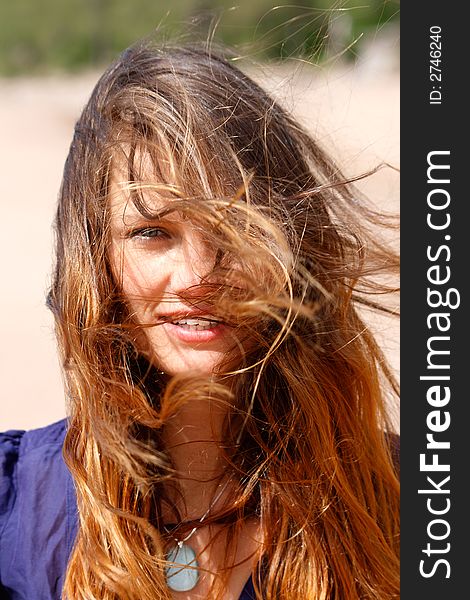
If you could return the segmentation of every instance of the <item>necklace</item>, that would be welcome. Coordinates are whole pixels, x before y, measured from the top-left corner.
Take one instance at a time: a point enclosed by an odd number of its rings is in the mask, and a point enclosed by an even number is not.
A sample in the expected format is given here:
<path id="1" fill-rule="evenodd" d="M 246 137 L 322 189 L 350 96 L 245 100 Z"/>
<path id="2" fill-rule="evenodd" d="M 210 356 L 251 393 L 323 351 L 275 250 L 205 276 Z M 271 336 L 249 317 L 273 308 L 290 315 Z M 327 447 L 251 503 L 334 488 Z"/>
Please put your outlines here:
<path id="1" fill-rule="evenodd" d="M 173 536 L 166 526 L 164 526 L 165 531 L 171 535 L 176 543 L 169 551 L 166 558 L 169 563 L 175 563 L 166 567 L 166 578 L 168 587 L 174 591 L 190 591 L 196 586 L 199 580 L 199 566 L 195 550 L 190 545 L 186 543 L 197 530 L 225 491 L 232 478 L 229 478 L 223 487 L 210 504 L 208 509 L 197 522 L 195 527 L 183 539 L 179 539 Z"/>

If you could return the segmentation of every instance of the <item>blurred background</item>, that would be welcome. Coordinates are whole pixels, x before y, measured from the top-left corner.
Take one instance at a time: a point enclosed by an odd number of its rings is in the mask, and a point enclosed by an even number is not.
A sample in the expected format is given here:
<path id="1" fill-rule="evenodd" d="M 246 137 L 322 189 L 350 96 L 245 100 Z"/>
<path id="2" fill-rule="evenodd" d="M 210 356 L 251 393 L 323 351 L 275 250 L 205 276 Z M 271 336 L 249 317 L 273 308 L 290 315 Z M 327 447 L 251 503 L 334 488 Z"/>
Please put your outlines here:
<path id="1" fill-rule="evenodd" d="M 0 239 L 1 275 L 0 324 L 3 342 L 0 347 L 0 429 L 40 427 L 65 416 L 65 404 L 53 333 L 52 319 L 44 305 L 52 263 L 53 235 L 51 227 L 62 171 L 75 122 L 102 70 L 123 49 L 139 38 L 192 40 L 196 38 L 230 46 L 238 60 L 238 65 L 267 89 L 333 154 L 348 175 L 356 175 L 387 162 L 388 166 L 360 182 L 359 187 L 380 210 L 399 212 L 399 1 L 358 1 L 298 0 L 294 5 L 283 2 L 240 0 L 236 5 L 226 0 L 57 0 L 18 0 L 0 3 L 0 158 L 2 169 L 1 205 L 4 227 Z M 394 370 L 399 374 L 398 325 L 396 320 L 367 316 Z M 399 245 L 395 235 L 389 242 Z"/>

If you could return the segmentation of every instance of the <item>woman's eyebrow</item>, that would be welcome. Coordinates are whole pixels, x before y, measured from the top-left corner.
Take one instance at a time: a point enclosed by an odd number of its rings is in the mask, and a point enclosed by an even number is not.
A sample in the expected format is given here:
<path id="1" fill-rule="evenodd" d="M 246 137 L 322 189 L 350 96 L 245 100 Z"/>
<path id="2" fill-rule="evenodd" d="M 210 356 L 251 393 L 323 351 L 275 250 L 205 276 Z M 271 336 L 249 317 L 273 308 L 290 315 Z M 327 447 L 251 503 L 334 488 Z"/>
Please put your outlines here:
<path id="1" fill-rule="evenodd" d="M 126 210 L 122 213 L 117 212 L 114 215 L 119 221 L 125 225 L 131 225 L 137 223 L 155 223 L 166 222 L 179 223 L 183 221 L 183 220 L 177 211 L 166 212 L 165 209 L 161 209 L 153 214 L 143 214 L 135 208 L 131 211 Z"/>

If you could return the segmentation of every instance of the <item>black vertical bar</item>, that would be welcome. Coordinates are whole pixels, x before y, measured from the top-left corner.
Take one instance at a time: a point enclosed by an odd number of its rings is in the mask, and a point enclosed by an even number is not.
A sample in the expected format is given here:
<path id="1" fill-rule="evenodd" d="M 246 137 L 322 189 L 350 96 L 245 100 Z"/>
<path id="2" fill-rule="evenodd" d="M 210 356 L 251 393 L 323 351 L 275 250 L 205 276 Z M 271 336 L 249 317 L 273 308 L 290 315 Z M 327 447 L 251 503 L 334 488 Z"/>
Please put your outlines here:
<path id="1" fill-rule="evenodd" d="M 464 109 L 468 68 L 466 43 L 470 38 L 470 30 L 457 4 L 429 0 L 423 3 L 403 2 L 401 12 L 401 54 L 402 184 L 401 188 L 402 280 L 401 361 L 402 397 L 401 401 L 402 471 L 402 531 L 401 562 L 402 600 L 441 600 L 468 596 L 470 526 L 468 486 L 470 471 L 468 464 L 470 439 L 470 398 L 464 376 L 470 369 L 468 297 L 470 269 L 466 268 L 470 255 L 470 234 L 466 219 L 470 198 L 464 183 L 470 174 L 470 150 L 464 147 L 469 127 L 467 113 Z"/>

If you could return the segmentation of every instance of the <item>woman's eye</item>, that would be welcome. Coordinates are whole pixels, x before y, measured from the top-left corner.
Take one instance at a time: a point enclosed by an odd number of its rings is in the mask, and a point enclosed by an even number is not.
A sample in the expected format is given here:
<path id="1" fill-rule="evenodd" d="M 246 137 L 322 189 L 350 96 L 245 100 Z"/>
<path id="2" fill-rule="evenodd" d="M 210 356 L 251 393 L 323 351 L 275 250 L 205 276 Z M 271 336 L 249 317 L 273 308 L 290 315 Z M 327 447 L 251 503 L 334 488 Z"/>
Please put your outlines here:
<path id="1" fill-rule="evenodd" d="M 164 238 L 168 238 L 169 235 L 167 231 L 161 228 L 157 227 L 142 227 L 144 228 L 135 229 L 128 233 L 128 237 L 132 238 L 151 239 Z"/>

